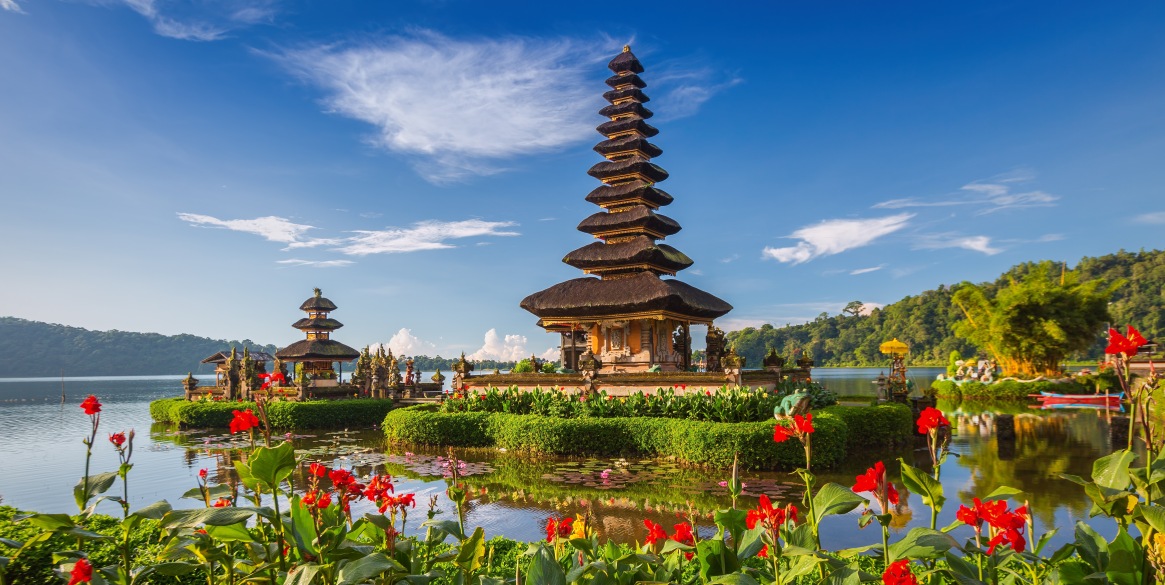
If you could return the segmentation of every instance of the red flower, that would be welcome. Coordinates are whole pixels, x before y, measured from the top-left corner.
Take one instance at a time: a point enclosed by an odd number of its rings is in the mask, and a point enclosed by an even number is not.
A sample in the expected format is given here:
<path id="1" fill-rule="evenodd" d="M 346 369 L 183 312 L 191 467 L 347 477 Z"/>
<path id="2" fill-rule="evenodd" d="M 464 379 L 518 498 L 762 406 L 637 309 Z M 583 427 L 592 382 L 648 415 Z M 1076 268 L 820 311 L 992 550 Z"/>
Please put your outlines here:
<path id="1" fill-rule="evenodd" d="M 758 557 L 763 558 L 768 558 L 768 546 L 769 545 L 765 544 L 764 545 L 757 554 Z"/>
<path id="2" fill-rule="evenodd" d="M 919 434 L 928 434 L 931 430 L 935 430 L 942 426 L 949 426 L 950 422 L 941 411 L 933 407 L 928 406 L 921 412 L 917 422 Z"/>
<path id="3" fill-rule="evenodd" d="M 1009 545 L 1016 552 L 1022 553 L 1026 547 L 1026 541 L 1021 530 L 1015 529 L 1007 529 L 999 532 L 988 542 L 989 546 L 987 554 L 992 554 L 997 546 L 1001 544 Z"/>
<path id="4" fill-rule="evenodd" d="M 355 478 L 350 471 L 343 469 L 336 469 L 328 472 L 328 477 L 337 489 L 344 489 L 356 483 Z"/>
<path id="5" fill-rule="evenodd" d="M 977 533 L 981 532 L 983 519 L 980 513 L 982 503 L 978 498 L 974 498 L 974 507 L 970 508 L 961 504 L 956 514 L 957 519 L 967 525 L 974 527 Z"/>
<path id="6" fill-rule="evenodd" d="M 773 441 L 778 443 L 783 442 L 791 438 L 796 436 L 794 429 L 778 424 L 774 428 L 774 432 Z"/>
<path id="7" fill-rule="evenodd" d="M 712 396 L 712 392 L 710 391 L 706 391 L 706 396 Z"/>
<path id="8" fill-rule="evenodd" d="M 804 417 L 797 415 L 794 416 L 794 427 L 798 433 L 803 435 L 813 433 L 815 430 L 812 423 L 812 413 L 807 413 Z"/>
<path id="9" fill-rule="evenodd" d="M 273 385 L 276 382 L 286 383 L 285 376 L 280 372 L 275 372 L 270 374 L 265 373 L 259 374 L 258 378 L 265 380 L 260 389 L 266 389 Z"/>
<path id="10" fill-rule="evenodd" d="M 1105 354 L 1124 354 L 1129 357 L 1136 354 L 1139 348 L 1148 342 L 1136 329 L 1129 325 L 1126 331 L 1128 335 L 1122 335 L 1114 328 L 1109 328 L 1109 343 L 1105 350 Z"/>
<path id="11" fill-rule="evenodd" d="M 644 524 L 648 530 L 648 534 L 645 540 L 646 544 L 653 546 L 659 541 L 668 539 L 667 535 L 662 526 L 647 519 L 644 519 Z"/>
<path id="12" fill-rule="evenodd" d="M 214 502 L 213 502 L 212 506 L 216 508 L 229 507 L 233 504 L 228 498 L 220 498 Z"/>
<path id="13" fill-rule="evenodd" d="M 83 558 L 76 562 L 71 572 L 71 578 L 67 585 L 76 585 L 80 583 L 89 583 L 92 579 L 92 567 L 87 559 Z"/>
<path id="14" fill-rule="evenodd" d="M 117 432 L 109 435 L 109 440 L 117 449 L 121 449 L 122 445 L 126 442 L 126 436 L 124 432 Z"/>
<path id="15" fill-rule="evenodd" d="M 230 433 L 246 431 L 258 426 L 260 422 L 251 409 L 243 411 L 235 410 L 233 412 L 234 417 L 230 423 Z"/>
<path id="16" fill-rule="evenodd" d="M 326 475 L 329 469 L 318 462 L 314 462 L 309 465 L 309 473 L 317 477 L 322 477 Z"/>
<path id="17" fill-rule="evenodd" d="M 207 477 L 208 473 L 208 469 L 204 468 L 199 470 L 198 474 L 200 478 L 201 479 L 205 480 Z"/>
<path id="18" fill-rule="evenodd" d="M 549 518 L 546 526 L 547 542 L 553 542 L 556 537 L 561 538 L 568 538 L 572 534 L 574 518 L 566 517 L 558 520 L 553 518 Z"/>
<path id="19" fill-rule="evenodd" d="M 886 472 L 883 462 L 879 461 L 874 467 L 868 468 L 865 474 L 857 476 L 855 484 L 851 489 L 855 492 L 866 492 L 873 493 L 878 501 L 883 513 L 887 512 L 886 503 L 897 505 L 899 501 L 899 495 L 894 485 L 886 480 Z"/>
<path id="20" fill-rule="evenodd" d="M 331 494 L 328 492 L 324 492 L 318 496 L 315 503 L 317 508 L 321 509 L 326 508 L 331 505 Z"/>
<path id="21" fill-rule="evenodd" d="M 694 535 L 690 525 L 686 523 L 681 523 L 674 525 L 674 533 L 668 538 L 682 544 L 690 545 L 694 545 Z"/>
<path id="22" fill-rule="evenodd" d="M 479 394 L 481 395 L 478 395 L 479 400 L 485 400 L 486 398 L 487 397 L 483 394 Z"/>
<path id="23" fill-rule="evenodd" d="M 89 395 L 79 406 L 84 410 L 86 414 L 91 416 L 100 413 L 102 405 L 94 395 Z M 89 561 L 85 561 L 87 567 Z"/>
<path id="24" fill-rule="evenodd" d="M 883 574 L 882 579 L 884 585 L 918 585 L 918 581 L 909 568 L 910 559 L 902 559 L 889 565 Z"/>

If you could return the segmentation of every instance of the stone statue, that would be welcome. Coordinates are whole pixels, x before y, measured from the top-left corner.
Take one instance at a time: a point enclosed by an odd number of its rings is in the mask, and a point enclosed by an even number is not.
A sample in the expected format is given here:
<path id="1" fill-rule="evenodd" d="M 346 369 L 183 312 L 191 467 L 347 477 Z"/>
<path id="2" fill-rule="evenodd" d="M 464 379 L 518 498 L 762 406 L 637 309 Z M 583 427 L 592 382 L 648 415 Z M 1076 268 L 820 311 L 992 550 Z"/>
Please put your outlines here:
<path id="1" fill-rule="evenodd" d="M 717 372 L 722 370 L 721 360 L 726 343 L 726 337 L 724 332 L 720 328 L 713 326 L 709 326 L 706 338 L 706 360 L 705 371 L 710 372 Z"/>
<path id="2" fill-rule="evenodd" d="M 810 405 L 810 397 L 808 392 L 804 390 L 798 390 L 782 399 L 780 403 L 774 408 L 774 417 L 778 419 L 788 418 L 794 416 L 803 415 L 809 411 Z"/>
<path id="3" fill-rule="evenodd" d="M 241 377 L 240 369 L 240 365 L 236 349 L 232 347 L 230 356 L 226 362 L 226 385 L 225 398 L 229 401 L 234 401 L 238 396 Z"/>
<path id="4" fill-rule="evenodd" d="M 406 361 L 406 371 L 404 379 L 404 384 L 410 386 L 414 385 L 419 382 L 418 378 L 414 372 L 414 361 L 410 356 Z"/>
<path id="5" fill-rule="evenodd" d="M 185 393 L 186 400 L 192 400 L 194 394 L 197 388 L 198 380 L 193 377 L 191 372 L 188 372 L 188 376 L 182 381 Z"/>
<path id="6" fill-rule="evenodd" d="M 769 354 L 762 360 L 762 364 L 765 369 L 779 374 L 785 365 L 785 359 L 778 355 L 775 348 L 770 348 Z"/>

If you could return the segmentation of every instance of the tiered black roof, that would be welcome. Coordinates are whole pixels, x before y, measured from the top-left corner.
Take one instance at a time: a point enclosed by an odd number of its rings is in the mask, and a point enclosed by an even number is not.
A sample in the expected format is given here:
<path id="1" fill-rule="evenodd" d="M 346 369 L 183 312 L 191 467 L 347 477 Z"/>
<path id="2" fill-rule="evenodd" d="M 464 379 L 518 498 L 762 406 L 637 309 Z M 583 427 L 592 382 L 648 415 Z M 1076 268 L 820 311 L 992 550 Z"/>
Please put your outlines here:
<path id="1" fill-rule="evenodd" d="M 309 338 L 294 343 L 278 351 L 276 357 L 284 360 L 301 361 L 314 360 L 349 361 L 360 356 L 358 351 L 333 339 L 311 338 L 313 333 L 331 332 L 344 326 L 340 321 L 328 317 L 327 313 L 338 308 L 332 301 L 322 296 L 322 291 L 316 287 L 313 296 L 302 303 L 299 309 L 308 313 L 308 317 L 300 319 L 291 326 L 308 333 Z"/>
<path id="2" fill-rule="evenodd" d="M 582 278 L 564 282 L 529 296 L 520 305 L 542 318 L 621 316 L 665 312 L 675 317 L 711 320 L 732 310 L 730 305 L 710 294 L 673 279 L 663 280 L 660 276 L 673 275 L 691 265 L 693 261 L 679 250 L 656 241 L 680 232 L 681 226 L 674 220 L 654 211 L 672 202 L 672 196 L 654 186 L 668 178 L 668 173 L 650 160 L 662 154 L 662 149 L 646 140 L 660 131 L 644 121 L 654 114 L 643 105 L 650 100 L 641 90 L 647 85 L 639 75 L 645 69 L 626 46 L 607 66 L 616 74 L 605 81 L 612 89 L 602 95 L 610 104 L 599 112 L 610 119 L 596 128 L 606 139 L 593 148 L 607 160 L 594 165 L 587 173 L 605 183 L 587 195 L 586 200 L 605 209 L 581 221 L 577 228 L 602 240 L 570 252 L 562 261 L 602 278 Z"/>

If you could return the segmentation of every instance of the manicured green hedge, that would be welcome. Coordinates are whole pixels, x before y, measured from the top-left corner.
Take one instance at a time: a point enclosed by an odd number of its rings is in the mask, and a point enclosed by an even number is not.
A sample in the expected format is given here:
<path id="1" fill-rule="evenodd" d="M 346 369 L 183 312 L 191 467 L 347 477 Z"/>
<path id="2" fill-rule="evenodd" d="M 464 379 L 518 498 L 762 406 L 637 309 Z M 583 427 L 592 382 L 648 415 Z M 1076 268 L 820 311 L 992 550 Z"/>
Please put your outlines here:
<path id="1" fill-rule="evenodd" d="M 837 416 L 844 421 L 848 429 L 848 450 L 855 451 L 877 447 L 908 444 L 913 438 L 916 429 L 911 408 L 907 405 L 895 403 L 886 403 L 870 407 L 856 407 L 836 406 L 825 408 L 822 412 Z"/>
<path id="2" fill-rule="evenodd" d="M 959 398 L 965 401 L 988 400 L 1029 400 L 1029 395 L 1044 392 L 1067 394 L 1091 394 L 1095 392 L 1095 385 L 1083 384 L 1076 381 L 1051 381 L 1021 382 L 1013 380 L 1006 380 L 988 384 L 970 381 L 959 383 L 947 380 L 933 382 L 931 387 L 940 397 Z"/>
<path id="3" fill-rule="evenodd" d="M 322 400 L 299 402 L 270 402 L 267 407 L 269 421 L 274 429 L 335 429 L 372 427 L 381 422 L 393 406 L 392 401 L 373 399 L 353 399 L 349 400 Z M 185 427 L 206 428 L 228 427 L 234 411 L 256 407 L 253 402 L 233 402 L 187 401 L 182 398 L 169 398 L 151 402 L 150 411 L 153 421 L 175 423 Z"/>
<path id="4" fill-rule="evenodd" d="M 744 467 L 756 469 L 791 469 L 805 465 L 803 450 L 799 441 L 773 442 L 773 422 L 723 423 L 648 417 L 579 418 L 574 419 L 486 412 L 452 413 L 436 412 L 433 406 L 425 405 L 394 410 L 385 417 L 383 427 L 388 442 L 430 445 L 472 446 L 494 446 L 516 452 L 559 455 L 603 455 L 636 454 L 651 456 L 673 456 L 683 463 L 725 468 L 730 466 L 737 452 Z M 813 455 L 815 468 L 830 468 L 845 458 L 852 437 L 847 420 L 862 420 L 861 432 L 881 435 L 852 438 L 854 444 L 883 444 L 902 440 L 910 434 L 913 424 L 909 409 L 899 404 L 875 407 L 834 407 L 814 413 Z"/>

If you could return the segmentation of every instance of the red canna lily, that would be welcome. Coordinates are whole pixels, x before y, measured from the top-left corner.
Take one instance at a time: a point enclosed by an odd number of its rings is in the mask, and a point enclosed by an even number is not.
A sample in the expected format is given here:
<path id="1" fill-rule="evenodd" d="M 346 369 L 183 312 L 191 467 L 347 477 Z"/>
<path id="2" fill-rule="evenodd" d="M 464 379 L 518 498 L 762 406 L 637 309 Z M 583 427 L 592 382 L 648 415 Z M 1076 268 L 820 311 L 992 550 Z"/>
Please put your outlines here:
<path id="1" fill-rule="evenodd" d="M 806 413 L 803 418 L 800 414 L 793 417 L 794 421 L 794 428 L 801 435 L 813 433 L 815 430 L 812 423 L 812 413 Z"/>
<path id="2" fill-rule="evenodd" d="M 203 468 L 199 470 L 198 475 L 200 479 L 204 480 L 207 478 L 208 474 L 208 470 L 209 469 Z"/>
<path id="3" fill-rule="evenodd" d="M 763 558 L 768 558 L 768 544 L 764 544 L 760 550 L 757 554 L 758 557 Z"/>
<path id="4" fill-rule="evenodd" d="M 258 378 L 265 380 L 260 389 L 266 389 L 275 384 L 276 382 L 285 383 L 287 378 L 281 372 L 268 373 L 259 374 Z"/>
<path id="5" fill-rule="evenodd" d="M 929 434 L 930 431 L 935 430 L 942 426 L 950 426 L 950 422 L 941 411 L 933 407 L 927 407 L 922 410 L 917 422 L 919 434 Z"/>
<path id="6" fill-rule="evenodd" d="M 644 525 L 648 530 L 648 534 L 645 540 L 646 544 L 653 546 L 659 541 L 665 540 L 668 538 L 666 533 L 661 525 L 644 518 Z"/>
<path id="7" fill-rule="evenodd" d="M 676 542 L 690 546 L 695 546 L 695 538 L 690 525 L 686 523 L 674 524 L 674 532 L 669 538 Z M 685 560 L 690 560 L 694 557 L 694 553 L 690 552 L 684 552 Z"/>
<path id="8" fill-rule="evenodd" d="M 961 504 L 956 514 L 957 519 L 965 524 L 973 527 L 977 533 L 981 533 L 982 525 L 984 520 L 980 513 L 982 507 L 982 503 L 978 498 L 974 498 L 974 506 L 970 508 Z"/>
<path id="9" fill-rule="evenodd" d="M 79 406 L 84 410 L 86 414 L 91 416 L 100 413 L 102 405 L 94 395 L 89 395 Z M 88 564 L 87 560 L 85 564 Z"/>
<path id="10" fill-rule="evenodd" d="M 884 585 L 918 585 L 917 579 L 910 570 L 909 565 L 909 559 L 902 559 L 892 563 L 888 566 L 883 574 L 882 579 Z"/>
<path id="11" fill-rule="evenodd" d="M 1109 328 L 1109 343 L 1105 350 L 1105 354 L 1123 354 L 1127 356 L 1131 356 L 1136 354 L 1141 346 L 1145 345 L 1147 341 L 1135 328 L 1130 325 L 1126 329 L 1127 335 L 1122 335 L 1114 328 Z"/>
<path id="12" fill-rule="evenodd" d="M 317 462 L 314 462 L 309 465 L 309 473 L 314 476 L 318 477 L 322 477 L 326 475 L 329 470 L 330 469 Z"/>
<path id="13" fill-rule="evenodd" d="M 778 443 L 783 442 L 791 438 L 796 436 L 794 429 L 777 424 L 774 428 L 774 432 L 773 441 Z"/>
<path id="14" fill-rule="evenodd" d="M 796 508 L 790 505 L 788 513 L 785 508 L 778 507 L 774 507 L 767 495 L 763 494 L 759 498 L 759 503 L 757 508 L 749 510 L 746 517 L 746 524 L 749 530 L 754 529 L 758 522 L 763 524 L 768 529 L 774 529 L 785 523 L 785 522 L 791 512 L 793 520 L 796 516 Z"/>
<path id="15" fill-rule="evenodd" d="M 124 432 L 117 432 L 109 435 L 109 440 L 118 450 L 122 447 L 126 441 L 126 436 Z"/>
<path id="16" fill-rule="evenodd" d="M 230 499 L 224 498 L 220 498 L 211 504 L 216 508 L 229 507 L 233 504 Z"/>
<path id="17" fill-rule="evenodd" d="M 247 431 L 258 426 L 261 423 L 250 408 L 244 411 L 233 410 L 233 418 L 229 425 L 231 434 L 238 432 Z"/>
<path id="18" fill-rule="evenodd" d="M 566 517 L 557 520 L 553 518 L 549 518 L 547 522 L 546 531 L 547 536 L 546 541 L 553 542 L 556 538 L 569 538 L 572 532 L 574 519 L 570 517 Z"/>
<path id="19" fill-rule="evenodd" d="M 893 483 L 886 480 L 886 471 L 883 462 L 879 461 L 872 467 L 867 469 L 865 474 L 857 476 L 855 484 L 851 489 L 855 492 L 866 492 L 873 493 L 879 504 L 882 513 L 887 513 L 887 503 L 897 505 L 899 501 L 898 493 Z"/>
<path id="20" fill-rule="evenodd" d="M 92 566 L 87 559 L 81 557 L 75 564 L 70 574 L 70 579 L 67 585 L 77 585 L 81 583 L 90 583 L 92 580 Z"/>

